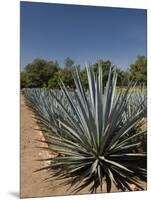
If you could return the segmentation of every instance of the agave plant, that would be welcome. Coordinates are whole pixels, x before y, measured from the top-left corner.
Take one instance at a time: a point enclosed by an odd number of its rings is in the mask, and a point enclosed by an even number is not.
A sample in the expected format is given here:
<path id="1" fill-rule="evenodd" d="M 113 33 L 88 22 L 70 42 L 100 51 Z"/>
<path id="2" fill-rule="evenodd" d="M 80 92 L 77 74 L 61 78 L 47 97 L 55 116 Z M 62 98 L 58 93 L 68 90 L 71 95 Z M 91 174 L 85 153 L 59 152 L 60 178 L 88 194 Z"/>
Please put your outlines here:
<path id="1" fill-rule="evenodd" d="M 58 153 L 58 157 L 42 159 L 43 160 L 51 160 L 51 164 L 35 171 L 46 170 L 50 170 L 52 175 L 48 176 L 47 181 L 54 179 L 64 180 L 63 184 L 69 185 L 73 189 L 72 192 L 78 192 L 88 186 L 91 193 L 96 192 L 99 187 L 101 192 L 103 184 L 106 184 L 106 188 L 107 192 L 110 192 L 113 185 L 119 190 L 132 190 L 130 183 L 135 185 L 142 190 L 141 181 L 146 181 L 147 172 L 146 171 L 146 152 L 137 153 L 135 150 L 141 144 L 140 135 L 146 134 L 146 130 L 139 128 L 145 120 L 144 120 L 146 113 L 146 107 L 142 106 L 144 102 L 139 102 L 139 104 L 134 106 L 133 111 L 128 113 L 128 117 L 126 117 L 132 96 L 130 89 L 135 84 L 131 83 L 125 92 L 119 93 L 116 92 L 117 73 L 115 68 L 110 68 L 108 79 L 104 87 L 102 77 L 102 67 L 98 66 L 98 73 L 95 74 L 92 66 L 87 66 L 87 74 L 89 86 L 87 93 L 84 91 L 79 74 L 78 69 L 73 70 L 73 77 L 76 88 L 76 90 L 71 92 L 67 89 L 62 81 L 60 81 L 60 90 L 58 94 L 51 90 L 46 90 L 42 95 L 42 91 L 38 92 L 26 90 L 25 95 L 27 98 L 28 104 L 34 111 L 38 120 L 43 128 L 47 131 L 47 141 L 41 141 L 48 144 L 46 150 L 50 151 L 50 150 Z"/>

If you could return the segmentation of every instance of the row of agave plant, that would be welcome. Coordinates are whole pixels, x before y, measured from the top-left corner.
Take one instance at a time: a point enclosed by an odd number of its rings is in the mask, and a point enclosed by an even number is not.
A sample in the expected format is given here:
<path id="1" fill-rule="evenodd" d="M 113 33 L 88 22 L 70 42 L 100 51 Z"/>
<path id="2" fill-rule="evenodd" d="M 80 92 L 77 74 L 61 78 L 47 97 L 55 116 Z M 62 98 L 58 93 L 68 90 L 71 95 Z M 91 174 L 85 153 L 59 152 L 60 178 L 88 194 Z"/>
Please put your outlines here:
<path id="1" fill-rule="evenodd" d="M 116 92 L 116 85 L 118 75 L 115 68 L 110 68 L 107 82 L 104 84 L 103 80 L 102 67 L 98 66 L 98 73 L 95 74 L 91 66 L 86 66 L 89 87 L 87 92 L 84 90 L 79 73 L 77 68 L 73 69 L 73 77 L 76 88 L 73 92 L 65 87 L 64 83 L 60 80 L 60 90 L 42 89 L 25 89 L 24 94 L 27 100 L 29 107 L 34 111 L 35 117 L 42 130 L 46 132 L 47 136 L 44 142 L 49 145 L 44 149 L 58 153 L 59 156 L 47 158 L 41 160 L 51 160 L 50 165 L 37 170 L 50 170 L 51 174 L 47 179 L 49 181 L 56 179 L 63 180 L 63 185 L 69 185 L 73 192 L 77 192 L 88 186 L 91 193 L 96 192 L 99 187 L 101 192 L 105 183 L 107 192 L 111 191 L 113 185 L 119 190 L 123 191 L 132 190 L 129 184 L 133 184 L 138 188 L 143 189 L 141 182 L 147 180 L 147 159 L 146 150 L 142 146 L 142 138 L 146 140 L 146 128 L 142 128 L 146 121 L 146 95 L 133 93 L 131 88 L 136 86 L 132 81 L 124 92 Z"/>

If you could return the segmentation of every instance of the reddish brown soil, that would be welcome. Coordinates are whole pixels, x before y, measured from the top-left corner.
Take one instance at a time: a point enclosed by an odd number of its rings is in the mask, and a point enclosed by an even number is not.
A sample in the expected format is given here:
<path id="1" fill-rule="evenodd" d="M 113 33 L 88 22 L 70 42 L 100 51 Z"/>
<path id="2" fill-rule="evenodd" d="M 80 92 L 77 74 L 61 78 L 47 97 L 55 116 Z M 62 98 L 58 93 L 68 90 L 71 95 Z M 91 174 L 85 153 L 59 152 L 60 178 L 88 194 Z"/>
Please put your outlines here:
<path id="1" fill-rule="evenodd" d="M 38 142 L 34 140 L 37 139 L 44 139 L 42 133 L 42 132 L 36 130 L 38 127 L 35 120 L 33 118 L 33 114 L 25 104 L 24 98 L 22 96 L 21 99 L 21 197 L 38 197 L 42 196 L 63 195 L 67 195 L 72 194 L 67 189 L 69 188 L 64 186 L 58 187 L 57 186 L 58 182 L 54 181 L 49 182 L 44 182 L 42 181 L 43 179 L 48 177 L 48 172 L 44 171 L 33 173 L 34 170 L 38 169 L 48 164 L 46 163 L 35 161 L 35 160 L 43 158 L 47 158 L 50 154 L 49 155 L 46 151 L 42 151 L 36 148 L 33 147 L 38 146 L 44 146 L 42 143 L 42 145 Z M 88 190 L 84 191 L 80 193 L 88 193 Z M 52 152 L 50 156 L 55 156 Z"/>

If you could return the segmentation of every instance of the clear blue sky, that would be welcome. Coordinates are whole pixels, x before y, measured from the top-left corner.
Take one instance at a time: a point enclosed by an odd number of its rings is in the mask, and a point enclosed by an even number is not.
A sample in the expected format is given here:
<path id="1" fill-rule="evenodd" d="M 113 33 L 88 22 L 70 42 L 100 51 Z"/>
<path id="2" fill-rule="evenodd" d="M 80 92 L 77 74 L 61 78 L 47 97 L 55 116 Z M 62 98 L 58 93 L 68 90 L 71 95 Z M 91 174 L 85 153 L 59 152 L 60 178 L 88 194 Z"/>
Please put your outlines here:
<path id="1" fill-rule="evenodd" d="M 83 64 L 87 62 L 92 63 L 100 59 L 110 59 L 113 64 L 126 69 L 129 65 L 135 61 L 137 55 L 146 55 L 146 10 L 135 9 L 131 9 L 99 7 L 69 5 L 57 4 L 43 3 L 21 2 L 21 69 L 35 58 L 42 58 L 50 60 L 57 60 L 62 65 L 66 57 L 70 57 L 78 64 Z"/>

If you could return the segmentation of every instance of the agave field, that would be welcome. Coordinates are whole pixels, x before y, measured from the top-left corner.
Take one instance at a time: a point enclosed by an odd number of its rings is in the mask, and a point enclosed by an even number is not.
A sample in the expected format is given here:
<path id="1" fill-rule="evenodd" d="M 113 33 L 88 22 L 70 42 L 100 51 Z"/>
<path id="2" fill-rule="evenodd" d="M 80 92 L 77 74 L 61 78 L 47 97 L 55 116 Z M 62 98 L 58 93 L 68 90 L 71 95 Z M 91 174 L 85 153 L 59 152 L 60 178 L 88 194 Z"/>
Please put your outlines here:
<path id="1" fill-rule="evenodd" d="M 39 126 L 44 133 L 45 139 L 43 142 L 49 145 L 43 149 L 57 153 L 56 157 L 45 158 L 40 161 L 51 161 L 49 165 L 35 171 L 48 170 L 48 181 L 56 180 L 63 180 L 63 185 L 69 185 L 73 192 L 78 192 L 88 186 L 91 193 L 102 191 L 102 186 L 105 185 L 107 193 L 111 191 L 113 185 L 120 191 L 132 191 L 131 184 L 135 185 L 139 189 L 143 190 L 142 183 L 147 181 L 146 126 L 146 94 L 142 92 L 133 92 L 132 88 L 135 88 L 135 82 L 130 82 L 126 90 L 119 92 L 116 88 L 116 84 L 118 75 L 115 68 L 110 68 L 106 84 L 103 80 L 102 67 L 98 66 L 98 72 L 95 74 L 91 66 L 87 66 L 88 88 L 86 92 L 83 86 L 77 68 L 73 69 L 73 77 L 76 89 L 72 91 L 65 87 L 64 83 L 60 80 L 60 90 L 53 90 L 44 88 L 26 89 L 23 91 L 27 104 L 32 110 Z"/>

